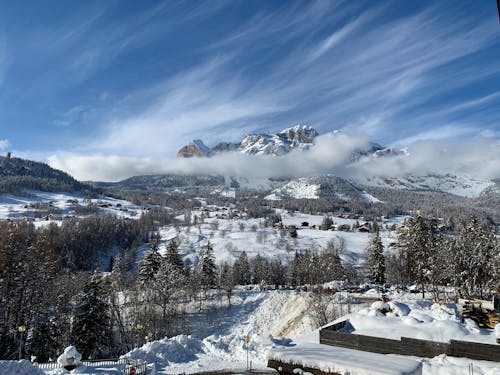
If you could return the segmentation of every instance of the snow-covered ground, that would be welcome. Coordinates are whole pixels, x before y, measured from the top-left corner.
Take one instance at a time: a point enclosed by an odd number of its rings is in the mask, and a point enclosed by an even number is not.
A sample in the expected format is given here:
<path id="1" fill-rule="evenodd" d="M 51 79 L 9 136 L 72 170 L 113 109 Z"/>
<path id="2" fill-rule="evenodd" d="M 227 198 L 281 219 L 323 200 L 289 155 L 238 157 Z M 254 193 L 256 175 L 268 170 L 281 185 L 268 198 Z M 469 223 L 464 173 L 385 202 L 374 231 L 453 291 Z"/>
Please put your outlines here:
<path id="1" fill-rule="evenodd" d="M 416 363 L 422 363 L 422 375 L 468 375 L 471 363 L 475 374 L 491 375 L 500 373 L 500 363 L 449 357 L 442 355 L 429 359 L 368 353 L 320 345 L 318 332 L 315 328 L 309 315 L 309 294 L 292 291 L 265 291 L 240 289 L 235 294 L 232 308 L 224 307 L 201 314 L 194 314 L 191 318 L 192 335 L 181 335 L 147 343 L 125 355 L 133 359 L 141 359 L 154 364 L 157 374 L 191 373 L 218 370 L 243 371 L 246 367 L 247 350 L 253 369 L 266 369 L 268 357 L 294 355 L 297 360 L 309 363 L 319 360 L 318 366 L 350 369 L 350 374 L 403 374 L 402 369 L 408 369 Z M 492 331 L 475 329 L 472 325 L 462 325 L 457 317 L 457 308 L 453 304 L 441 306 L 425 301 L 415 300 L 415 295 L 402 295 L 399 301 L 391 303 L 392 312 L 384 316 L 376 312 L 376 306 L 362 305 L 353 306 L 354 312 L 340 319 L 348 318 L 356 333 L 396 338 L 403 336 L 445 341 L 451 338 L 490 343 L 494 336 Z M 0 361 L 0 374 L 41 375 L 40 371 L 25 362 L 18 366 L 16 362 Z M 82 368 L 77 372 L 83 374 L 120 374 L 119 369 L 111 367 L 98 369 Z M 368 368 L 382 364 L 387 372 L 377 372 Z M 45 372 L 51 375 L 62 374 L 60 369 Z M 326 355 L 319 358 L 318 352 Z M 248 347 L 245 339 L 248 335 Z"/>
<path id="2" fill-rule="evenodd" d="M 412 175 L 397 177 L 374 177 L 358 178 L 358 182 L 371 186 L 388 187 L 398 189 L 416 189 L 433 190 L 451 193 L 460 196 L 474 198 L 480 196 L 481 193 L 495 185 L 492 181 L 486 180 L 479 180 L 467 175 L 461 176 L 448 174 L 446 175 L 428 175 L 420 176 Z"/>
<path id="3" fill-rule="evenodd" d="M 161 251 L 165 251 L 165 245 L 174 238 L 179 244 L 180 251 L 186 263 L 197 264 L 199 251 L 210 241 L 214 249 L 214 254 L 218 262 L 225 261 L 233 262 L 244 250 L 250 259 L 258 254 L 271 259 L 279 259 L 287 261 L 292 259 L 296 251 L 323 251 L 330 240 L 344 245 L 345 251 L 341 254 L 341 258 L 346 261 L 358 262 L 363 259 L 365 251 L 370 239 L 370 234 L 356 231 L 347 232 L 339 231 L 325 231 L 317 229 L 323 220 L 323 216 L 298 213 L 289 214 L 282 210 L 276 210 L 282 216 L 282 222 L 285 228 L 294 225 L 297 229 L 297 238 L 291 238 L 288 230 L 264 226 L 264 219 L 251 219 L 239 218 L 227 219 L 217 218 L 216 215 L 223 216 L 227 211 L 210 212 L 211 217 L 205 219 L 203 223 L 191 227 L 188 232 L 184 226 L 178 230 L 173 226 L 166 226 L 160 230 L 162 241 Z M 396 241 L 396 233 L 382 228 L 380 233 L 384 246 Z M 333 223 L 337 225 L 346 224 L 350 226 L 354 225 L 358 220 L 333 217 Z M 383 226 L 395 224 L 400 227 L 404 217 L 397 217 L 385 221 Z M 301 224 L 305 222 L 309 223 L 307 227 Z"/>
<path id="4" fill-rule="evenodd" d="M 308 178 L 299 178 L 299 179 L 291 181 L 283 186 L 272 191 L 272 193 L 265 197 L 265 199 L 272 200 L 280 200 L 285 198 L 304 199 L 318 199 L 319 197 L 318 193 L 321 185 L 310 183 Z"/>
<path id="5" fill-rule="evenodd" d="M 80 193 L 57 193 L 45 192 L 34 190 L 26 190 L 22 195 L 4 194 L 0 194 L 0 219 L 19 219 L 26 218 L 34 221 L 36 225 L 43 225 L 53 221 L 58 222 L 65 216 L 83 216 L 74 209 L 78 206 L 83 209 L 87 208 L 91 205 L 95 206 L 99 213 L 104 214 L 111 214 L 121 217 L 133 218 L 140 216 L 141 208 L 127 201 L 104 196 L 98 199 L 86 200 L 84 196 Z"/>

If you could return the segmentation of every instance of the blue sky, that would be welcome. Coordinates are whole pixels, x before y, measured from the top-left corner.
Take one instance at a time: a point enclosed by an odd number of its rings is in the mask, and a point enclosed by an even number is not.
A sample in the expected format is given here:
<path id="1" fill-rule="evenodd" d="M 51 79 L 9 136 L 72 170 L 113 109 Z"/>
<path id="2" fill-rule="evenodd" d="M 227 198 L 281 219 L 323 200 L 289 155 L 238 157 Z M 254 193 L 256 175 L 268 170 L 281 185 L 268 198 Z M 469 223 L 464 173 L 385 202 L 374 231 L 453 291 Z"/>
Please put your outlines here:
<path id="1" fill-rule="evenodd" d="M 209 146 L 223 140 L 239 140 L 245 133 L 277 131 L 295 124 L 311 124 L 322 134 L 335 129 L 366 134 L 371 140 L 387 145 L 404 145 L 418 140 L 443 139 L 500 138 L 500 26 L 494 0 L 470 1 L 232 1 L 215 0 L 211 1 L 27 1 L 3 2 L 0 14 L 0 147 L 37 159 L 66 155 L 156 158 L 173 156 L 182 145 L 194 138 L 202 138 Z"/>

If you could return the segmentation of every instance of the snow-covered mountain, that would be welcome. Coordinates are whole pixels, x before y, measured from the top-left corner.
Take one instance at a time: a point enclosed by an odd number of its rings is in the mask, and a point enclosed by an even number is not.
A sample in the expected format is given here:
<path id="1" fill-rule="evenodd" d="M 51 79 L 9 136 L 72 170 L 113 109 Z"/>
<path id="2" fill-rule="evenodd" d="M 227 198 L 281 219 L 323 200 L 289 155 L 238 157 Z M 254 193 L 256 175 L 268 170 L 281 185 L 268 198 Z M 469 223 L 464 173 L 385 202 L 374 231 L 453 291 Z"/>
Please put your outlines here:
<path id="1" fill-rule="evenodd" d="M 238 143 L 221 142 L 212 148 L 207 147 L 201 140 L 195 140 L 180 149 L 177 155 L 180 157 L 191 157 L 195 156 L 200 157 L 212 156 L 222 152 L 237 151 L 245 154 L 258 155 L 266 154 L 267 155 L 282 155 L 294 149 L 308 149 L 313 145 L 315 137 L 318 136 L 318 132 L 312 127 L 307 125 L 298 125 L 285 129 L 276 134 L 257 134 L 247 135 Z"/>
<path id="2" fill-rule="evenodd" d="M 197 139 L 192 141 L 178 151 L 178 157 L 204 157 L 209 156 L 210 150 L 210 148 L 203 143 L 204 142 L 199 139 Z"/>

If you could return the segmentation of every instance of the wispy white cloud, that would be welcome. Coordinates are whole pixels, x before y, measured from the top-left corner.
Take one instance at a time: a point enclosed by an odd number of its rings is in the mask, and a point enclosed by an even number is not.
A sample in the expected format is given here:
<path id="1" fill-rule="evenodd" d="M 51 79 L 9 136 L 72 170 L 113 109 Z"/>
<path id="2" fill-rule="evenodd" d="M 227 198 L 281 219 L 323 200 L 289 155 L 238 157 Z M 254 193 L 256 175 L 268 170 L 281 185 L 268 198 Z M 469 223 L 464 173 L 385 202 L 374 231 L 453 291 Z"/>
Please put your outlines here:
<path id="1" fill-rule="evenodd" d="M 62 114 L 59 119 L 54 122 L 56 126 L 61 127 L 69 127 L 81 123 L 84 119 L 87 108 L 82 105 L 78 105 L 71 108 Z"/>
<path id="2" fill-rule="evenodd" d="M 110 154 L 113 167 L 121 155 L 138 158 L 154 168 L 144 157 L 164 158 L 173 154 L 192 138 L 201 138 L 209 143 L 240 138 L 243 133 L 258 130 L 277 130 L 297 122 L 307 122 L 323 131 L 339 128 L 366 133 L 369 138 L 382 143 L 403 144 L 424 140 L 442 140 L 476 136 L 484 130 L 495 136 L 500 114 L 489 107 L 498 99 L 498 93 L 473 94 L 464 88 L 500 73 L 500 66 L 477 56 L 500 44 L 498 25 L 464 17 L 459 7 L 448 7 L 435 3 L 409 14 L 394 16 L 387 13 L 391 7 L 375 3 L 315 1 L 274 8 L 263 7 L 230 33 L 193 51 L 197 58 L 175 67 L 171 76 L 128 92 L 97 120 L 99 128 L 75 150 L 85 155 L 92 153 L 102 155 Z M 158 37 L 170 26 L 159 22 L 167 10 L 178 7 L 178 3 L 163 4 L 132 18 L 130 23 L 100 28 L 99 32 L 75 32 L 69 36 L 77 39 L 84 35 L 87 39 L 79 53 L 72 56 L 71 70 L 81 71 L 83 79 L 109 63 L 123 52 Z M 184 13 L 184 20 L 201 19 L 217 12 L 230 14 L 234 2 L 222 2 L 213 10 L 203 2 Z M 476 63 L 486 69 L 470 68 Z M 456 119 L 460 112 L 466 112 L 462 119 Z M 178 165 L 169 159 L 167 164 Z"/>
<path id="3" fill-rule="evenodd" d="M 345 167 L 349 162 L 351 153 L 355 150 L 367 148 L 367 137 L 329 133 L 318 138 L 315 147 L 306 152 L 294 151 L 282 157 L 276 157 L 268 155 L 249 155 L 238 153 L 222 154 L 209 158 L 152 158 L 124 157 L 116 155 L 106 155 L 86 156 L 77 154 L 65 153 L 53 155 L 48 158 L 49 162 L 53 167 L 65 170 L 82 180 L 91 180 L 114 181 L 135 175 L 162 173 L 187 174 L 207 174 L 264 178 L 283 176 L 288 177 L 321 174 L 327 172 L 344 174 Z"/>
<path id="4" fill-rule="evenodd" d="M 11 146 L 10 141 L 6 139 L 0 139 L 0 150 L 4 150 Z"/>
<path id="5" fill-rule="evenodd" d="M 247 82 L 242 82 L 239 77 L 232 78 L 220 77 L 228 58 L 217 58 L 208 63 L 190 71 L 182 73 L 168 80 L 155 88 L 161 92 L 149 106 L 138 114 L 123 119 L 119 114 L 111 120 L 103 130 L 103 135 L 97 138 L 89 147 L 98 152 L 120 153 L 127 149 L 127 155 L 154 155 L 158 156 L 172 154 L 172 150 L 179 148 L 179 139 L 187 141 L 210 133 L 219 126 L 224 125 L 230 128 L 233 123 L 255 119 L 261 116 L 285 111 L 288 106 L 270 93 Z M 228 131 L 224 128 L 223 132 L 227 135 Z M 239 127 L 235 132 L 240 133 Z"/>
<path id="6" fill-rule="evenodd" d="M 424 130 L 424 131 L 415 133 L 409 137 L 402 139 L 397 140 L 397 144 L 402 146 L 414 143 L 418 141 L 435 140 L 450 140 L 467 136 L 474 137 L 478 132 L 476 128 L 469 125 L 456 123 L 457 124 L 448 124 L 441 126 L 435 127 L 429 130 Z"/>

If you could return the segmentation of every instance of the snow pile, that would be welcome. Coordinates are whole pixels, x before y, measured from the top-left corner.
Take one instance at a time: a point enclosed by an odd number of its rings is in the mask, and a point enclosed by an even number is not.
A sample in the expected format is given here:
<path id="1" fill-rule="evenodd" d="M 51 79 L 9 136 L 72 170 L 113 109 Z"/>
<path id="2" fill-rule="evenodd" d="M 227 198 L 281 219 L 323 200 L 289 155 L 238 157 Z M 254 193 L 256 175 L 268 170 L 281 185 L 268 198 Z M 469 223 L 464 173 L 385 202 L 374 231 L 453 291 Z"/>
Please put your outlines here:
<path id="1" fill-rule="evenodd" d="M 316 368 L 326 372 L 356 375 L 403 375 L 422 374 L 422 363 L 418 361 L 399 356 L 385 355 L 348 349 L 337 347 L 311 343 L 304 343 L 291 348 L 281 348 L 270 351 L 269 358 L 274 359 L 293 364 Z"/>
<path id="2" fill-rule="evenodd" d="M 20 361 L 0 361 L 0 375 L 45 375 L 44 371 L 36 367 L 26 360 L 22 360 Z"/>
<path id="3" fill-rule="evenodd" d="M 247 351 L 255 367 L 266 368 L 268 350 L 277 345 L 285 345 L 290 342 L 286 340 L 275 339 L 270 335 L 263 335 L 257 334 L 249 335 L 249 341 L 247 345 L 244 335 L 229 334 L 224 336 L 212 335 L 202 339 L 197 339 L 190 336 L 181 335 L 147 343 L 140 348 L 135 349 L 124 356 L 136 360 L 142 360 L 148 363 L 154 363 L 157 368 L 164 368 L 171 372 L 183 371 L 187 368 L 195 368 L 209 370 L 234 367 L 245 368 Z"/>
<path id="4" fill-rule="evenodd" d="M 68 346 L 61 355 L 57 358 L 57 363 L 62 367 L 69 365 L 78 365 L 80 362 L 82 357 L 80 353 L 78 352 L 74 346 Z"/>
<path id="5" fill-rule="evenodd" d="M 168 365 L 170 362 L 181 363 L 196 360 L 198 354 L 203 352 L 202 346 L 202 342 L 199 340 L 187 335 L 180 335 L 169 339 L 164 339 L 146 343 L 140 348 L 136 348 L 124 356 L 136 360 L 142 360 L 148 363 L 155 363 L 164 365 Z"/>
<path id="6" fill-rule="evenodd" d="M 423 374 L 428 375 L 469 375 L 473 374 L 488 375 L 495 375 L 500 373 L 500 363 L 488 361 L 472 361 L 467 358 L 450 357 L 444 354 L 443 354 L 430 359 L 423 359 Z"/>

